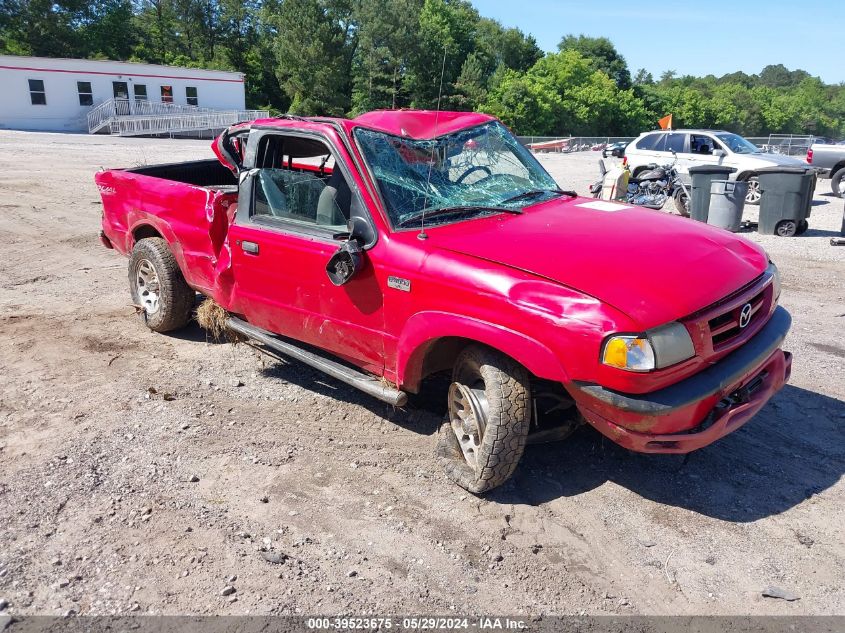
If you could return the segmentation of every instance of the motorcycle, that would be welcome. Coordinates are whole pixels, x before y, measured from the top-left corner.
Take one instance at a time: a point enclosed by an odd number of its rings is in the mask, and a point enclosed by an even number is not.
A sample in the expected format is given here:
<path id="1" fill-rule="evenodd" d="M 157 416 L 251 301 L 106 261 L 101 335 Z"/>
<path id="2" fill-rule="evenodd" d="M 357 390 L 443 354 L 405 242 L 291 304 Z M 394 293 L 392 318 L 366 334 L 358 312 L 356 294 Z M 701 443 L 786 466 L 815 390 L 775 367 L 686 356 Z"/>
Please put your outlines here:
<path id="1" fill-rule="evenodd" d="M 660 166 L 655 163 L 650 164 L 635 178 L 629 178 L 626 192 L 622 201 L 629 204 L 658 210 L 662 209 L 667 200 L 671 197 L 679 214 L 685 217 L 689 217 L 689 204 L 690 194 L 689 189 L 680 176 L 675 166 L 677 155 L 672 163 Z M 590 191 L 594 198 L 601 198 L 604 177 L 607 171 L 603 161 L 599 161 L 600 179 L 590 187 Z"/>

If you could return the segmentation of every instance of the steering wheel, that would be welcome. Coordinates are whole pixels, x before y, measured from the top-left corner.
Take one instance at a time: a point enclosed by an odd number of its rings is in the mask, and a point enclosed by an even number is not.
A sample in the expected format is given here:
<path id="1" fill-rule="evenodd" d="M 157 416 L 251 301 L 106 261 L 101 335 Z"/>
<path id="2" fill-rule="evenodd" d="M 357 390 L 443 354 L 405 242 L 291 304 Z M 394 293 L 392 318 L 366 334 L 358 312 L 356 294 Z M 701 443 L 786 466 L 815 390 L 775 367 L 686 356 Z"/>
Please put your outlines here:
<path id="1" fill-rule="evenodd" d="M 486 166 L 472 166 L 465 171 L 456 179 L 455 184 L 461 184 L 465 178 L 476 171 L 482 171 L 486 173 L 488 177 L 492 175 L 492 171 Z"/>

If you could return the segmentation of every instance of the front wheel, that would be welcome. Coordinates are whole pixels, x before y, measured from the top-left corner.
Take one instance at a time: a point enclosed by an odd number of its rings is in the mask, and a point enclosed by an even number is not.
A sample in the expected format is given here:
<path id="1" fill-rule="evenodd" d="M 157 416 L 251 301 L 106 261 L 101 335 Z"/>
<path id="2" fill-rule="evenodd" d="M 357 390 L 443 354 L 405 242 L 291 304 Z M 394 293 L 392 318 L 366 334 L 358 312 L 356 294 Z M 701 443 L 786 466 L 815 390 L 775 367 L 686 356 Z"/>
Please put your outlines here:
<path id="1" fill-rule="evenodd" d="M 756 176 L 752 176 L 746 179 L 748 186 L 747 194 L 745 199 L 745 203 L 751 205 L 760 205 L 761 193 L 759 180 Z"/>
<path id="2" fill-rule="evenodd" d="M 531 408 L 530 376 L 525 368 L 503 354 L 481 346 L 469 346 L 459 356 L 453 369 L 453 380 L 448 393 L 448 419 L 441 429 L 437 447 L 437 455 L 444 467 L 447 476 L 460 486 L 475 494 L 484 493 L 504 483 L 513 473 L 523 452 L 531 420 Z"/>
<path id="3" fill-rule="evenodd" d="M 188 286 L 176 261 L 165 240 L 161 238 L 145 238 L 135 244 L 129 260 L 129 282 L 132 298 L 144 322 L 152 330 L 161 333 L 183 328 L 190 320 L 196 293 Z"/>

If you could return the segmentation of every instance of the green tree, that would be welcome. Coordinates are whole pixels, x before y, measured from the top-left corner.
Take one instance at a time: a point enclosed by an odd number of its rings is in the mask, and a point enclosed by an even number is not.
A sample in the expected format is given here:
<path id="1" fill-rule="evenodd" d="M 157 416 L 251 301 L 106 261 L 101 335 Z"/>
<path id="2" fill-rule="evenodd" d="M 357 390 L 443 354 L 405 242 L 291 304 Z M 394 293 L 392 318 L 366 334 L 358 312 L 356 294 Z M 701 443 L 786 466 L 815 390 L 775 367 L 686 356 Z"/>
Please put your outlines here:
<path id="1" fill-rule="evenodd" d="M 621 90 L 604 72 L 595 70 L 593 61 L 570 49 L 557 54 L 547 55 L 524 74 L 509 71 L 497 87 L 491 91 L 482 109 L 494 113 L 522 134 L 626 135 L 638 133 L 647 122 L 649 114 L 642 102 L 631 89 Z"/>
<path id="2" fill-rule="evenodd" d="M 0 20 L 2 51 L 14 54 L 53 57 L 76 57 L 84 55 L 84 45 L 80 32 L 75 26 L 82 21 L 85 11 L 85 2 L 75 0 L 54 2 L 46 0 L 4 0 Z"/>
<path id="3" fill-rule="evenodd" d="M 270 13 L 267 17 L 274 30 L 274 49 L 280 83 L 291 100 L 290 111 L 295 114 L 341 116 L 349 109 L 351 89 L 351 62 L 354 51 L 354 35 L 351 4 L 344 0 L 284 0 L 277 12 Z"/>
<path id="4" fill-rule="evenodd" d="M 497 21 L 487 18 L 480 18 L 477 23 L 475 33 L 474 51 L 485 75 L 489 78 L 500 66 L 522 72 L 527 71 L 544 55 L 539 48 L 534 37 L 524 34 L 519 28 L 505 28 Z"/>
<path id="5" fill-rule="evenodd" d="M 437 105 L 442 73 L 442 90 L 447 103 L 454 90 L 454 85 L 469 54 L 473 50 L 475 30 L 480 15 L 467 0 L 425 0 L 420 14 L 416 45 L 409 60 L 407 82 L 411 103 L 414 107 L 433 108 Z"/>
<path id="6" fill-rule="evenodd" d="M 423 0 L 357 0 L 354 7 L 354 17 L 357 28 L 357 44 L 353 65 L 352 111 L 357 114 L 373 109 L 403 107 L 409 105 L 409 96 L 405 84 L 409 61 L 416 45 L 416 36 Z"/>
<path id="7" fill-rule="evenodd" d="M 631 86 L 631 78 L 627 63 L 624 58 L 616 49 L 610 40 L 605 37 L 589 37 L 582 34 L 577 36 L 570 34 L 563 37 L 558 46 L 559 51 L 574 50 L 592 62 L 594 69 L 603 72 L 614 81 L 619 88 L 626 89 Z"/>
<path id="8" fill-rule="evenodd" d="M 782 64 L 765 66 L 760 73 L 758 81 L 761 85 L 774 88 L 795 87 L 804 80 L 810 77 L 809 73 L 803 70 L 790 71 Z"/>
<path id="9" fill-rule="evenodd" d="M 640 68 L 636 73 L 633 80 L 633 85 L 653 85 L 655 82 L 652 73 L 648 72 L 644 68 Z"/>

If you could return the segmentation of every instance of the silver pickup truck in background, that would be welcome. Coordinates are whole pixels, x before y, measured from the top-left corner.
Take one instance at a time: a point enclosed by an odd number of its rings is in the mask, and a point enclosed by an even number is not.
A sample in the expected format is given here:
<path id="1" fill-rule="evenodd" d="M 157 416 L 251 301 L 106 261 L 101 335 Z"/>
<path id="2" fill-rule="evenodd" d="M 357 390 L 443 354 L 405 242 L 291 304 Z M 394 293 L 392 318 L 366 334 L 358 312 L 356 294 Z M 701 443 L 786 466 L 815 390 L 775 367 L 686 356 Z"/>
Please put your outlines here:
<path id="1" fill-rule="evenodd" d="M 819 176 L 831 178 L 831 189 L 834 195 L 845 198 L 845 144 L 813 144 L 808 151 L 806 161 L 818 170 Z"/>

